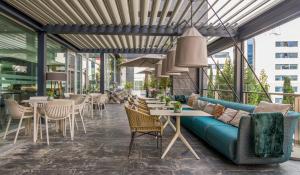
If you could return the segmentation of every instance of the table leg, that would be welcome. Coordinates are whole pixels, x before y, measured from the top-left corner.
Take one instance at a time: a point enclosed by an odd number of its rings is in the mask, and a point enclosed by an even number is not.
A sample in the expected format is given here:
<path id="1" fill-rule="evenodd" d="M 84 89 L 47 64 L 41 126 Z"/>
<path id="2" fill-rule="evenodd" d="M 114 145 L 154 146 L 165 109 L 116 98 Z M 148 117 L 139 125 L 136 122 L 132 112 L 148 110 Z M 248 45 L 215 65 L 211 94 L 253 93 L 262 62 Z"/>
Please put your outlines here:
<path id="1" fill-rule="evenodd" d="M 74 121 L 75 119 L 74 106 L 75 105 L 73 101 L 72 110 L 72 119 L 71 123 L 72 121 L 71 128 L 72 128 L 71 131 L 72 129 L 71 136 L 71 140 L 75 139 L 74 138 L 74 123 L 75 125 Z"/>
<path id="2" fill-rule="evenodd" d="M 91 114 L 93 120 L 93 95 L 91 98 Z"/>
<path id="3" fill-rule="evenodd" d="M 34 113 L 33 128 L 34 128 L 33 131 L 33 142 L 36 143 L 37 139 L 37 103 L 34 103 Z"/>
<path id="4" fill-rule="evenodd" d="M 196 152 L 193 149 L 187 141 L 183 136 L 181 133 L 180 124 L 180 116 L 176 116 L 176 132 L 171 141 L 164 152 L 161 158 L 161 159 L 165 159 L 164 158 L 174 144 L 178 137 L 180 138 L 187 147 L 194 155 L 198 160 L 200 159 Z"/>
<path id="5" fill-rule="evenodd" d="M 168 123 L 175 132 L 176 132 L 176 128 L 171 121 L 170 116 L 167 116 L 166 122 L 164 124 L 163 129 L 164 129 L 167 127 Z"/>

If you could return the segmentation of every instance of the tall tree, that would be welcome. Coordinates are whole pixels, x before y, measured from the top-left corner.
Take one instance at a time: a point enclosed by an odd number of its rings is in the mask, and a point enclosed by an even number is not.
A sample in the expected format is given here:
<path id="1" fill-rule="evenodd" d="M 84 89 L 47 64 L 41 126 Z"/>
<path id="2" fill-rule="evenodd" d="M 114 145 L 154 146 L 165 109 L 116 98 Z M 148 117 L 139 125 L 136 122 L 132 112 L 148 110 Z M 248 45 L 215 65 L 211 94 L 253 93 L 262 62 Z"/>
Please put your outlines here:
<path id="1" fill-rule="evenodd" d="M 285 76 L 284 78 L 283 89 L 283 93 L 294 93 L 293 87 L 291 85 L 291 79 L 289 77 Z M 294 100 L 293 96 L 285 95 L 283 95 L 283 99 L 282 103 L 286 104 L 290 104 L 292 105 L 294 104 Z"/>
<path id="2" fill-rule="evenodd" d="M 233 96 L 230 88 L 226 81 L 226 78 L 228 82 L 232 87 L 233 83 L 233 77 L 234 79 L 233 73 L 234 75 L 233 68 L 233 64 L 230 59 L 226 59 L 225 62 L 222 72 L 222 75 L 220 71 L 220 70 L 217 69 L 215 84 L 217 88 L 218 89 L 222 91 L 219 91 L 220 96 L 225 100 L 233 101 Z M 230 91 L 227 91 L 228 90 Z"/>
<path id="3" fill-rule="evenodd" d="M 210 67 L 210 71 L 208 79 L 208 85 L 207 90 L 208 88 L 207 96 L 211 98 L 214 98 L 214 93 L 213 89 L 214 91 L 213 84 L 213 72 L 212 67 Z"/>
<path id="4" fill-rule="evenodd" d="M 264 89 L 263 91 L 262 87 L 263 86 L 267 93 L 268 91 L 269 93 L 269 87 L 270 87 L 268 83 L 267 82 L 268 77 L 264 69 L 262 69 L 260 73 L 259 79 L 261 83 L 261 85 L 258 85 L 258 92 L 263 93 L 264 93 Z M 259 103 L 261 101 L 268 101 L 268 98 L 266 94 L 259 94 L 258 96 L 257 103 Z"/>
<path id="5" fill-rule="evenodd" d="M 255 78 L 254 74 L 248 66 L 245 70 L 244 79 L 244 87 L 246 92 L 250 92 L 248 93 L 247 94 L 247 102 L 245 103 L 252 104 L 256 105 L 257 103 L 258 98 L 259 94 L 257 92 L 256 94 L 259 85 L 258 84 Z"/>

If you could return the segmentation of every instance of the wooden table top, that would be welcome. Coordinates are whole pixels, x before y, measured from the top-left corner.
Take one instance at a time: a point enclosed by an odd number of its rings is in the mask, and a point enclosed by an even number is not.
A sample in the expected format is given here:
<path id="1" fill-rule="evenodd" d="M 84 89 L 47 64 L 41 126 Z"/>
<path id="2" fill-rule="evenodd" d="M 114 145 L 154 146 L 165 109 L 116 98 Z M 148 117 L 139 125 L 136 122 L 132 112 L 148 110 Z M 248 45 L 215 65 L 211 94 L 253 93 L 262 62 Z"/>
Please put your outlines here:
<path id="1" fill-rule="evenodd" d="M 148 108 L 168 108 L 172 109 L 175 107 L 173 105 L 169 105 L 167 106 L 164 104 L 147 104 Z M 187 108 L 191 109 L 193 108 L 185 104 L 182 105 L 183 108 Z"/>
<path id="2" fill-rule="evenodd" d="M 184 110 L 180 113 L 174 113 L 174 110 L 150 110 L 150 115 L 154 115 L 159 116 L 163 115 L 164 116 L 191 116 L 189 117 L 196 116 L 212 116 L 212 115 L 200 110 Z"/>

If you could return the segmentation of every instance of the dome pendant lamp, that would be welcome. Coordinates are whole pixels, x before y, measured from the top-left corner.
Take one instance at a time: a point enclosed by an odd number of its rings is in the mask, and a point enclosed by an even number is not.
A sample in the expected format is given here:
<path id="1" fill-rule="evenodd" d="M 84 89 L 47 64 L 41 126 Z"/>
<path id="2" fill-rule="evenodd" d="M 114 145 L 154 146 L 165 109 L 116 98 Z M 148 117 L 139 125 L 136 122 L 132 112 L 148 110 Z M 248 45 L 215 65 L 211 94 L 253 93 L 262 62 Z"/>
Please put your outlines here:
<path id="1" fill-rule="evenodd" d="M 186 30 L 185 31 L 181 37 L 177 40 L 177 44 L 175 60 L 175 66 L 180 67 L 187 67 L 191 68 L 208 66 L 207 47 L 207 41 L 205 37 L 201 35 L 197 29 L 193 26 L 192 19 L 192 3 L 191 6 L 191 27 Z"/>
<path id="2" fill-rule="evenodd" d="M 179 67 L 175 66 L 175 59 L 176 51 L 176 47 L 173 47 L 168 51 L 167 56 L 167 72 L 168 74 L 177 73 L 187 72 L 190 70 L 187 68 L 183 67 Z"/>

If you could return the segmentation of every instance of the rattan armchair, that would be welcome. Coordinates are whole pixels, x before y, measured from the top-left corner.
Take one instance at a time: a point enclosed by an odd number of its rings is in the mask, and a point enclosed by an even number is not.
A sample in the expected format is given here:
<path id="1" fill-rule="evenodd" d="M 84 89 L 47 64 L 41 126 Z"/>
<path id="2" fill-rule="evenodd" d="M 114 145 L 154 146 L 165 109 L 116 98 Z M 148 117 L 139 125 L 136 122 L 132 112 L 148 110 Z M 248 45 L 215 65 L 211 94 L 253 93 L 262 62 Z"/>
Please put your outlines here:
<path id="1" fill-rule="evenodd" d="M 129 157 L 133 146 L 134 138 L 139 137 L 146 134 L 149 135 L 155 136 L 157 140 L 157 149 L 159 144 L 159 140 L 160 140 L 160 144 L 161 150 L 159 151 L 162 151 L 162 142 L 163 126 L 157 116 L 150 116 L 150 115 L 134 109 L 132 109 L 128 103 L 125 104 L 125 108 L 127 115 L 131 132 L 131 141 L 130 141 L 128 157 Z M 139 134 L 141 135 L 136 135 Z"/>
<path id="2" fill-rule="evenodd" d="M 17 131 L 15 136 L 14 143 L 15 144 L 17 140 L 19 132 L 20 129 L 22 125 L 22 121 L 25 119 L 29 119 L 33 118 L 33 108 L 31 107 L 26 107 L 18 104 L 15 100 L 11 99 L 6 99 L 5 101 L 5 105 L 9 118 L 6 129 L 3 139 L 6 139 L 6 136 L 8 132 L 9 127 L 12 119 L 16 119 L 20 120 L 19 123 Z"/>

